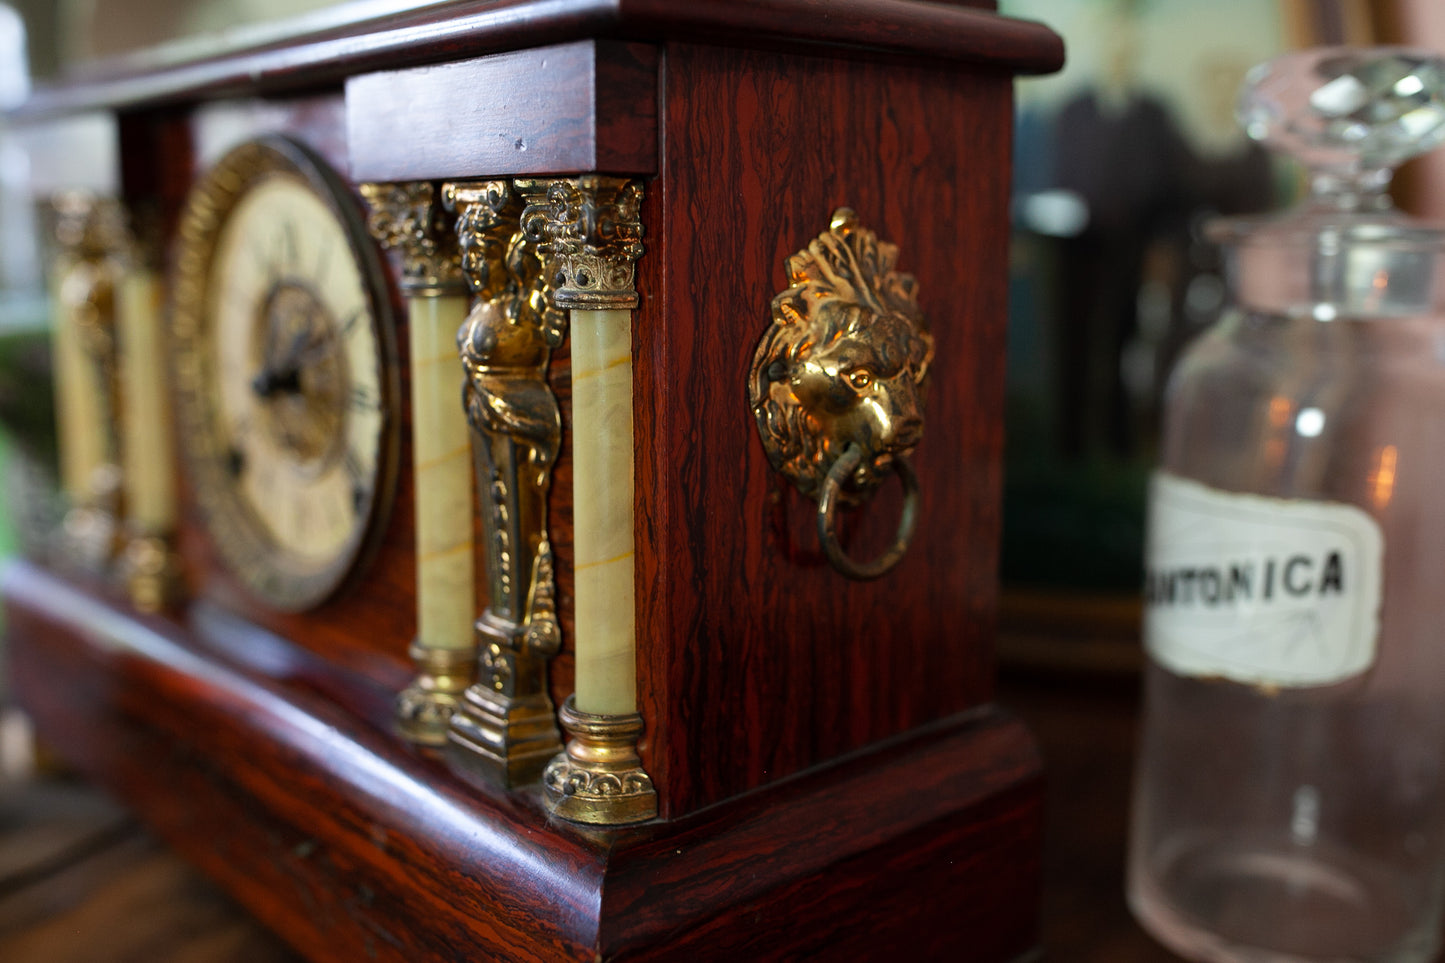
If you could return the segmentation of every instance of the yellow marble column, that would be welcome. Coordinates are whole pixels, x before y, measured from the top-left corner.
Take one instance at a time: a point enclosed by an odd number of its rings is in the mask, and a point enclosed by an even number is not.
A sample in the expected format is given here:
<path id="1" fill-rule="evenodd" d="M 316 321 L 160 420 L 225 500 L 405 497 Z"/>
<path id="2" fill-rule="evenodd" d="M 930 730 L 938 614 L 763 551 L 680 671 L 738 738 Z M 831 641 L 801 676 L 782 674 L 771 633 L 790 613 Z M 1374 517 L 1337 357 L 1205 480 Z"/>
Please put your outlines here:
<path id="1" fill-rule="evenodd" d="M 470 432 L 459 399 L 462 376 L 457 359 L 456 333 L 468 311 L 468 298 L 456 292 L 429 296 L 411 295 L 408 299 L 416 521 L 418 637 L 427 648 L 467 652 L 469 659 L 474 649 L 475 585 L 474 548 L 470 520 L 472 509 Z"/>
<path id="2" fill-rule="evenodd" d="M 179 565 L 172 544 L 177 517 L 173 431 L 163 324 L 163 290 L 161 280 L 138 243 L 133 243 L 129 269 L 119 284 L 116 311 L 120 342 L 119 365 L 121 407 L 120 440 L 126 535 L 124 574 L 133 605 L 144 611 L 158 611 L 174 601 L 179 591 Z"/>
<path id="3" fill-rule="evenodd" d="M 632 310 L 639 302 L 634 285 L 635 261 L 642 255 L 641 186 L 626 180 L 592 175 L 549 183 L 546 200 L 544 261 L 555 284 L 554 304 L 570 310 L 573 392 L 572 428 L 575 559 L 575 691 L 559 714 L 570 741 L 543 774 L 549 811 L 564 818 L 591 824 L 621 824 L 653 818 L 657 808 L 656 792 L 636 750 L 644 722 L 637 712 L 634 566 L 632 366 Z"/>
<path id="4" fill-rule="evenodd" d="M 432 183 L 362 184 L 361 189 L 371 208 L 369 228 L 382 245 L 399 250 L 403 267 L 401 287 L 408 304 L 417 570 L 416 575 L 417 635 L 409 651 L 418 672 L 412 683 L 397 697 L 397 728 L 407 738 L 426 745 L 444 746 L 450 719 L 472 677 L 476 651 L 473 623 L 476 608 L 469 429 L 459 401 L 463 374 L 457 359 L 456 336 L 469 304 L 453 227 Z"/>
<path id="5" fill-rule="evenodd" d="M 631 310 L 572 310 L 570 322 L 572 372 L 574 501 L 576 652 L 575 705 L 581 712 L 616 715 L 636 712 L 633 478 L 632 363 Z"/>
<path id="6" fill-rule="evenodd" d="M 121 367 L 124 401 L 121 446 L 127 519 L 143 532 L 162 533 L 170 531 L 175 523 L 176 510 L 171 427 L 171 410 L 167 392 L 166 363 L 161 324 L 162 290 L 158 276 L 148 268 L 137 268 L 122 280 L 118 309 L 118 325 L 122 344 Z"/>

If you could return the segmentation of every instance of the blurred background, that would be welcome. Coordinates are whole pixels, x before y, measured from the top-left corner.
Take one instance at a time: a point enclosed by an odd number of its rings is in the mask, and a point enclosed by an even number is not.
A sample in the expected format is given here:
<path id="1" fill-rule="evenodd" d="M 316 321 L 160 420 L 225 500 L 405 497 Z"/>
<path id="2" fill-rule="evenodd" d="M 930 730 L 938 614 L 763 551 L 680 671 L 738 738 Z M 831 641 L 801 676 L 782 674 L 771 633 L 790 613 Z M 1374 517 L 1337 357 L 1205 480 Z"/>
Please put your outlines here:
<path id="1" fill-rule="evenodd" d="M 1007 444 L 1002 567 L 1005 662 L 1127 673 L 1139 665 L 1138 625 L 1145 487 L 1156 453 L 1161 397 L 1181 349 L 1217 318 L 1226 295 L 1217 251 L 1202 231 L 1211 218 L 1254 214 L 1285 206 L 1301 192 L 1301 173 L 1245 138 L 1233 118 L 1235 95 L 1248 68 L 1283 51 L 1321 44 L 1402 43 L 1445 46 L 1445 5 L 1420 0 L 1001 0 L 1002 12 L 1046 22 L 1065 37 L 1069 62 L 1058 75 L 1018 81 L 1008 365 Z M 1441 215 L 1440 162 L 1430 157 L 1402 171 L 1394 190 L 1402 207 L 1416 214 Z"/>
<path id="2" fill-rule="evenodd" d="M 1049 778 L 1043 905 L 1043 946 L 1056 959 L 1094 963 L 1162 963 L 1178 959 L 1148 938 L 1130 916 L 1123 898 L 1123 867 L 1138 724 L 1144 497 L 1156 456 L 1161 400 L 1181 349 L 1216 320 L 1226 297 L 1218 252 L 1202 233 L 1210 219 L 1255 214 L 1286 206 L 1302 192 L 1301 172 L 1245 139 L 1232 117 L 1236 92 L 1249 66 L 1289 50 L 1324 44 L 1405 44 L 1445 50 L 1445 4 L 1426 0 L 1000 0 L 1003 13 L 1045 21 L 1065 38 L 1069 62 L 1060 74 L 1017 82 L 1008 352 L 999 698 L 1029 724 L 1041 746 Z M 1393 186 L 1398 205 L 1416 215 L 1445 218 L 1445 165 L 1436 153 L 1404 167 Z"/>

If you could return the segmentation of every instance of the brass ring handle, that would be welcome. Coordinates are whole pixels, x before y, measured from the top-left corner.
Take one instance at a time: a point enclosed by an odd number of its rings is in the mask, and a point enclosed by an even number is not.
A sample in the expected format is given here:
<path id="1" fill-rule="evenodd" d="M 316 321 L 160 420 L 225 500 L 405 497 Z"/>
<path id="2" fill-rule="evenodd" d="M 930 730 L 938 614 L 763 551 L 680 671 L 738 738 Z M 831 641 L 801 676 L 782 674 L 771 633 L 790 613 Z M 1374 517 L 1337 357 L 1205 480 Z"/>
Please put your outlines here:
<path id="1" fill-rule="evenodd" d="M 835 510 L 841 486 L 858 466 L 862 458 L 862 448 L 855 442 L 850 444 L 828 472 L 820 493 L 817 518 L 818 535 L 826 556 L 835 569 L 845 576 L 857 580 L 870 580 L 878 578 L 893 568 L 905 553 L 911 540 L 917 519 L 918 488 L 917 479 L 907 459 L 900 456 L 893 462 L 904 491 L 904 501 L 899 526 L 893 542 L 883 554 L 870 562 L 858 562 L 849 557 L 838 543 L 834 524 Z"/>
<path id="2" fill-rule="evenodd" d="M 824 231 L 786 261 L 790 286 L 775 296 L 771 305 L 772 323 L 756 347 L 749 373 L 749 399 L 768 461 L 805 497 L 818 500 L 818 536 L 828 560 L 841 575 L 858 580 L 876 579 L 894 567 L 910 544 L 918 512 L 918 482 L 907 459 L 921 439 L 924 423 L 924 399 L 935 346 L 917 302 L 916 279 L 895 269 L 899 249 L 862 226 L 853 210 L 839 208 Z M 893 544 L 879 557 L 866 563 L 850 559 L 837 542 L 835 523 L 838 502 L 866 502 L 885 480 L 891 466 L 905 489 L 902 515 Z"/>

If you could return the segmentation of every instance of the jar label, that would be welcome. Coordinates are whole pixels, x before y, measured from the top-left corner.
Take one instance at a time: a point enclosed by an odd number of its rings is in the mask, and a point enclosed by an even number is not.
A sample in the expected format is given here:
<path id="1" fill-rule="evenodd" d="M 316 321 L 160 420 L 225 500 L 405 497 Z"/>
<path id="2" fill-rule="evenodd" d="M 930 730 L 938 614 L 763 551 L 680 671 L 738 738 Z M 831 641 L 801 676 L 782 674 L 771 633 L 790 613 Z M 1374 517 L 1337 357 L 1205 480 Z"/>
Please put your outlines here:
<path id="1" fill-rule="evenodd" d="M 1160 471 L 1152 479 L 1146 553 L 1144 638 L 1151 657 L 1165 668 L 1181 675 L 1224 678 L 1253 685 L 1303 687 L 1333 684 L 1365 672 L 1375 662 L 1381 592 L 1383 540 L 1378 523 L 1358 507 L 1339 503 L 1285 499 L 1225 492 Z"/>

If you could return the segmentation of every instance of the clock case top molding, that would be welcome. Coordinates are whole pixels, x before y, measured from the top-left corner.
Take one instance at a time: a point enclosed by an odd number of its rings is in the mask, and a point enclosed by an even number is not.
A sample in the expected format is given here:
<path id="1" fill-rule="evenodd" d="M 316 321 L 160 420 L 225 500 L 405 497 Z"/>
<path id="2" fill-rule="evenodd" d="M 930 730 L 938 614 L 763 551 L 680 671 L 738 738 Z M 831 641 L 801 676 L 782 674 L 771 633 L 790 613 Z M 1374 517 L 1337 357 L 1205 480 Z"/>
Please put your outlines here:
<path id="1" fill-rule="evenodd" d="M 108 784 L 299 949 L 316 958 L 449 959 L 464 949 L 522 959 L 782 958 L 799 952 L 858 959 L 859 946 L 921 945 L 923 957 L 1004 961 L 1030 948 L 1036 911 L 1041 783 L 1028 734 L 992 703 L 1012 74 L 1057 68 L 1062 47 L 1047 29 L 972 9 L 913 2 L 511 2 L 438 4 L 188 61 L 163 54 L 97 66 L 88 77 L 39 93 L 15 118 L 35 131 L 80 111 L 115 117 L 121 198 L 155 223 L 161 249 L 170 251 L 189 187 L 236 140 L 281 134 L 304 144 L 356 183 L 606 172 L 646 183 L 633 340 L 636 498 L 637 670 L 643 761 L 657 788 L 660 820 L 627 830 L 589 831 L 546 818 L 532 789 L 504 793 L 393 736 L 390 700 L 410 679 L 415 616 L 410 419 L 403 405 L 397 494 L 373 563 L 337 598 L 303 614 L 267 610 L 227 577 L 199 531 L 193 493 L 183 497 L 182 549 L 194 602 L 171 616 L 136 616 L 111 592 L 21 562 L 4 579 L 10 658 L 18 692 L 56 748 Z M 784 264 L 843 204 L 900 248 L 936 340 L 926 439 L 915 457 L 923 525 L 894 573 L 868 584 L 843 580 L 816 548 L 812 506 L 770 469 L 745 399 L 748 369 L 773 296 L 787 285 Z M 564 442 L 548 500 L 563 640 L 571 638 L 571 461 Z M 886 545 L 898 504 L 886 494 L 856 520 L 855 545 Z M 552 355 L 549 378 L 570 427 L 570 361 L 565 347 Z M 550 666 L 554 704 L 573 690 L 566 650 Z M 401 319 L 395 259 L 387 281 Z"/>

